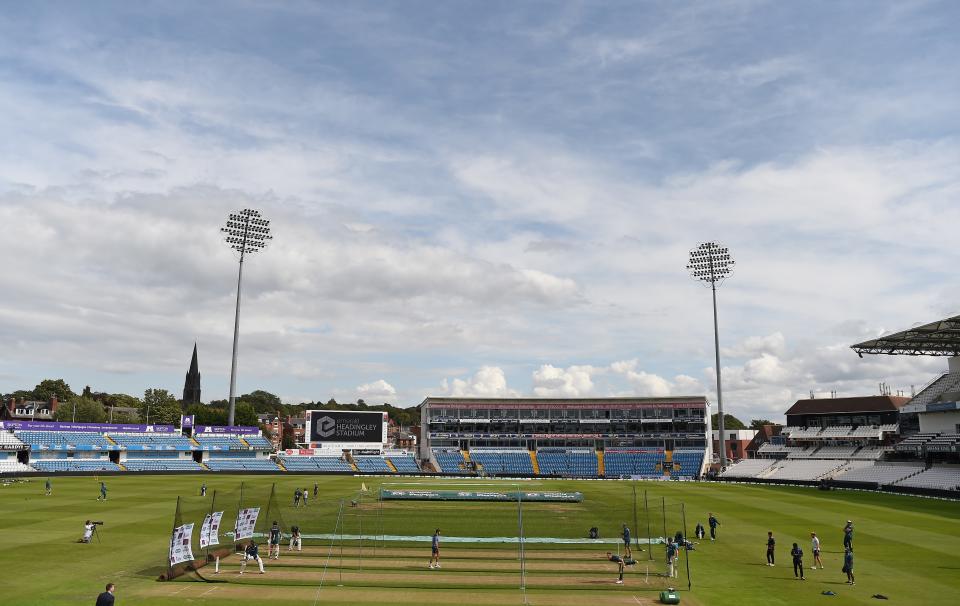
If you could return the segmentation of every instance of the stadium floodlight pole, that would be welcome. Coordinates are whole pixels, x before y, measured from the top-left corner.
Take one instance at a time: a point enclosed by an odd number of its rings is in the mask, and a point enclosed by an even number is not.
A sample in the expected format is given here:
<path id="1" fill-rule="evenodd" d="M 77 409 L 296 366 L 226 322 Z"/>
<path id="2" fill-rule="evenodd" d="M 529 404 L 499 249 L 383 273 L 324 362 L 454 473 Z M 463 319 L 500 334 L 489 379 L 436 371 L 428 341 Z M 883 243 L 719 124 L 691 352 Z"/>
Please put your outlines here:
<path id="1" fill-rule="evenodd" d="M 716 376 L 718 405 L 718 431 L 721 469 L 726 468 L 727 461 L 725 447 L 725 437 L 718 327 L 718 322 L 716 296 L 716 290 L 718 283 L 722 283 L 732 273 L 735 263 L 728 248 L 715 242 L 703 242 L 690 252 L 687 268 L 693 278 L 708 283 L 712 292 L 715 347 Z"/>
<path id="2" fill-rule="evenodd" d="M 263 219 L 259 211 L 250 209 L 245 209 L 234 213 L 230 213 L 225 227 L 221 228 L 221 232 L 225 234 L 225 241 L 233 249 L 240 253 L 237 286 L 235 318 L 229 398 L 228 426 L 234 425 L 235 407 L 236 375 L 238 348 L 239 320 L 243 263 L 246 254 L 261 251 L 271 240 L 269 221 Z"/>

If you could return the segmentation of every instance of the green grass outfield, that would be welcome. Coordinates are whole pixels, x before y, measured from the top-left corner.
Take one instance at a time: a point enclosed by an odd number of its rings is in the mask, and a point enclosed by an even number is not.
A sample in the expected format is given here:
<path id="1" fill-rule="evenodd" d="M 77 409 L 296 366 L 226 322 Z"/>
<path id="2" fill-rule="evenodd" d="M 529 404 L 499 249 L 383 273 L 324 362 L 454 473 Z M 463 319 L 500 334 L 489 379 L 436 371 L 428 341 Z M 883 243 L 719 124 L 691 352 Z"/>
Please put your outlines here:
<path id="1" fill-rule="evenodd" d="M 192 576 L 165 583 L 154 580 L 163 570 L 177 497 L 182 495 L 186 520 L 199 522 L 205 502 L 196 497 L 201 481 L 231 504 L 241 480 L 249 499 L 262 498 L 275 483 L 282 508 L 273 512 L 287 523 L 299 522 L 307 533 L 331 531 L 341 499 L 355 499 L 362 481 L 374 492 L 381 481 L 412 481 L 333 476 L 133 475 L 106 478 L 110 499 L 97 503 L 97 483 L 93 477 L 53 478 L 54 496 L 44 497 L 42 478 L 0 488 L 0 520 L 4 539 L 0 554 L 0 604 L 56 606 L 91 603 L 107 581 L 116 582 L 118 605 L 243 604 L 299 605 L 320 604 L 521 604 L 516 546 L 443 544 L 444 569 L 427 570 L 428 545 L 396 544 L 362 545 L 346 545 L 342 559 L 338 548 L 332 554 L 321 591 L 317 592 L 329 546 L 314 544 L 294 558 L 285 552 L 278 563 L 266 560 L 267 574 L 237 575 L 237 558 L 225 558 L 220 576 L 205 566 L 201 574 L 220 582 L 205 583 Z M 872 594 L 883 593 L 895 604 L 943 604 L 960 602 L 960 502 L 850 491 L 822 492 L 806 488 L 696 483 L 638 482 L 638 525 L 633 536 L 646 536 L 643 492 L 653 506 L 668 502 L 667 532 L 672 533 L 681 525 L 678 503 L 685 503 L 688 532 L 712 510 L 721 521 L 718 542 L 703 541 L 690 555 L 693 591 L 682 591 L 682 603 L 714 605 L 787 604 L 875 604 Z M 613 585 L 616 569 L 603 561 L 603 549 L 576 547 L 531 548 L 527 558 L 527 602 L 537 605 L 652 603 L 664 579 L 645 580 L 646 554 L 636 554 L 642 565 L 628 570 L 624 586 Z M 446 536 L 516 536 L 519 514 L 515 505 L 490 503 L 378 503 L 368 498 L 358 508 L 344 507 L 343 531 L 404 535 L 428 534 L 438 525 Z M 630 482 L 568 481 L 523 481 L 524 489 L 580 490 L 586 496 L 582 504 L 524 504 L 523 515 L 526 536 L 583 537 L 590 526 L 599 526 L 603 537 L 614 537 L 623 521 L 634 527 L 633 489 Z M 842 526 L 848 518 L 855 520 L 856 586 L 849 588 L 841 571 Z M 317 481 L 322 497 L 298 511 L 287 502 L 296 485 L 312 487 Z M 76 543 L 85 518 L 104 520 L 102 542 L 86 545 Z M 794 581 L 788 552 L 794 540 L 804 549 L 808 581 Z M 822 537 L 826 570 L 810 571 L 809 531 L 814 530 Z M 778 566 L 764 566 L 766 530 L 773 530 L 778 540 Z M 461 488 L 466 481 L 423 480 L 434 488 Z M 651 518 L 653 536 L 664 534 L 659 509 Z M 654 547 L 654 570 L 662 570 L 663 547 Z M 821 596 L 823 590 L 836 591 L 837 597 Z"/>

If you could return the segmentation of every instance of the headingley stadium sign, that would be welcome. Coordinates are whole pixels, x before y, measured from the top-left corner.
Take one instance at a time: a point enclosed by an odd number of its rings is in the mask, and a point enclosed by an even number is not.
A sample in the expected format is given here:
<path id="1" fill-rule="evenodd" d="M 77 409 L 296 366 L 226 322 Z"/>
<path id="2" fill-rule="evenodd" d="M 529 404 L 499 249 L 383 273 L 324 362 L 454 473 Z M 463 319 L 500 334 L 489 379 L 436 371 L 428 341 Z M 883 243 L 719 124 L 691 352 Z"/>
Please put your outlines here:
<path id="1" fill-rule="evenodd" d="M 307 411 L 309 427 L 309 442 L 314 443 L 334 442 L 373 443 L 382 444 L 386 437 L 386 413 L 380 412 L 338 411 L 326 410 Z"/>

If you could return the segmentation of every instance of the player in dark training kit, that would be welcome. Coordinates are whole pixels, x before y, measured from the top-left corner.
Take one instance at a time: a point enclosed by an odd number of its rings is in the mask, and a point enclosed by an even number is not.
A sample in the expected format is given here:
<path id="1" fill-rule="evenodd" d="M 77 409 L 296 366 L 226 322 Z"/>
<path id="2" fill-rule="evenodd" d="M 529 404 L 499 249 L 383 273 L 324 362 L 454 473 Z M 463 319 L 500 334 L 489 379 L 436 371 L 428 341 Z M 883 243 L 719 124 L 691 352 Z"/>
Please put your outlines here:
<path id="1" fill-rule="evenodd" d="M 277 521 L 274 521 L 269 531 L 268 548 L 268 559 L 279 559 L 281 538 L 283 537 Z"/>
<path id="2" fill-rule="evenodd" d="M 766 553 L 767 565 L 771 567 L 775 565 L 775 556 L 774 551 L 776 542 L 773 536 L 773 532 L 769 530 L 768 534 Z"/>
<path id="3" fill-rule="evenodd" d="M 799 578 L 801 580 L 805 580 L 802 558 L 803 558 L 803 552 L 797 543 L 793 543 L 791 553 L 795 577 Z"/>
<path id="4" fill-rule="evenodd" d="M 715 516 L 710 512 L 708 515 L 708 523 L 710 530 L 711 541 L 714 541 L 716 538 L 716 529 L 719 524 L 719 522 Z"/>
<path id="5" fill-rule="evenodd" d="M 615 584 L 623 584 L 623 575 L 625 566 L 636 564 L 636 561 L 631 558 L 626 558 L 616 554 L 612 554 L 611 552 L 607 552 L 605 557 L 610 561 L 618 564 L 619 572 L 619 577 Z"/>

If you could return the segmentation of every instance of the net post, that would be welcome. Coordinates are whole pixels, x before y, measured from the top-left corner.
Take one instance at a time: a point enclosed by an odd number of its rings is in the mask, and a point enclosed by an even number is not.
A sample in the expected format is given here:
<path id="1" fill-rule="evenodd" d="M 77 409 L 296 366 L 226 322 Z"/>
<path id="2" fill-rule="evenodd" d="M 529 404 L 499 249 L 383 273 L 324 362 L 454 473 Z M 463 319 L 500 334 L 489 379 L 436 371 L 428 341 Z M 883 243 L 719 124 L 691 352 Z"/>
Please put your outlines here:
<path id="1" fill-rule="evenodd" d="M 665 497 L 661 497 L 662 516 L 663 532 L 663 539 L 665 543 L 668 539 L 667 529 L 666 522 L 666 516 Z M 669 574 L 669 567 L 667 571 Z"/>
<path id="2" fill-rule="evenodd" d="M 689 548 L 685 547 L 684 549 L 685 553 L 685 557 L 688 586 L 688 590 L 690 590 L 692 586 L 689 556 Z M 681 503 L 682 526 L 683 528 L 684 539 L 687 540 L 687 530 L 685 514 L 685 504 Z"/>
<path id="3" fill-rule="evenodd" d="M 639 537 L 639 531 L 637 509 L 637 501 L 636 482 L 635 478 L 631 483 L 632 487 L 633 497 L 633 529 L 635 536 Z"/>
<path id="4" fill-rule="evenodd" d="M 177 499 L 173 524 L 168 542 L 168 554 L 166 560 L 166 567 L 167 571 L 165 579 L 169 581 L 173 578 L 173 566 L 171 562 L 171 554 L 173 537 L 177 527 L 182 524 L 181 498 L 178 494 Z"/>
<path id="5" fill-rule="evenodd" d="M 359 571 L 362 572 L 363 556 L 363 506 L 362 502 L 363 494 L 362 488 L 358 497 L 358 516 L 359 524 L 358 522 L 359 530 L 359 559 L 358 561 Z"/>
<path id="6" fill-rule="evenodd" d="M 648 553 L 649 555 L 648 560 L 653 561 L 653 552 L 651 531 L 650 520 L 650 515 L 648 499 L 648 491 L 644 489 L 644 504 L 646 519 L 647 530 L 648 546 Z"/>

